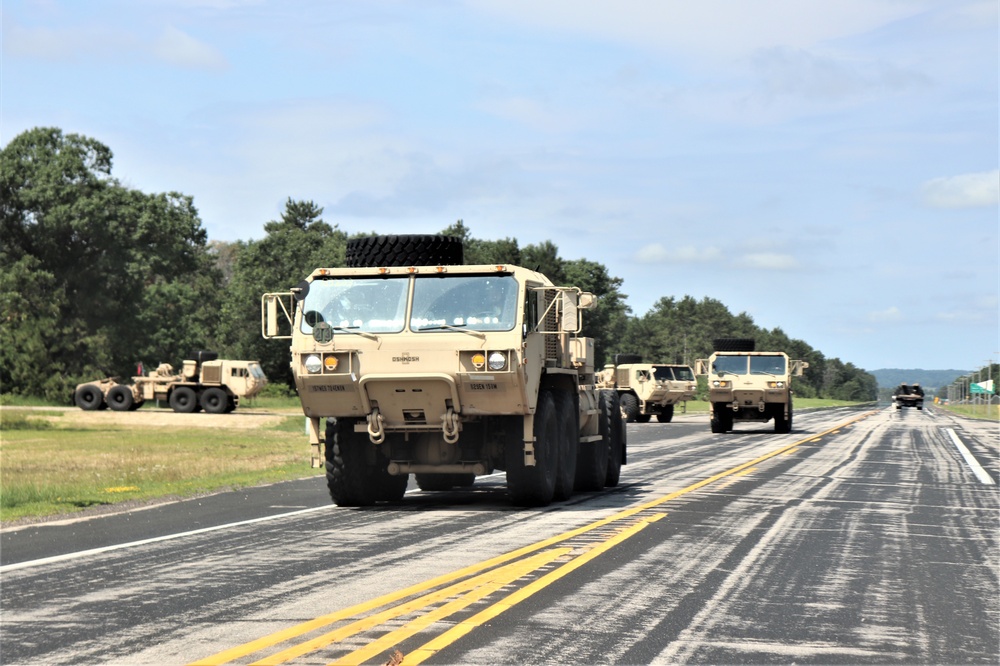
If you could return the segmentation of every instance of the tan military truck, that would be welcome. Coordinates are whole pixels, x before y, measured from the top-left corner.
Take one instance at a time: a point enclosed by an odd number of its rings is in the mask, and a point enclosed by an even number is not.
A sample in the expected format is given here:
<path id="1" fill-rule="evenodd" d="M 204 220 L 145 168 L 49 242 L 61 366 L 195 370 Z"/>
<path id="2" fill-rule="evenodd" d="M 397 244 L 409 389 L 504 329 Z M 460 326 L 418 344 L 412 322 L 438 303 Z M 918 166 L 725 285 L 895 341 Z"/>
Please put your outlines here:
<path id="1" fill-rule="evenodd" d="M 463 250 L 460 238 L 426 235 L 359 237 L 348 242 L 346 268 L 318 268 L 290 292 L 262 295 L 262 335 L 290 341 L 291 367 L 308 426 L 314 467 L 325 464 L 329 493 L 338 506 L 357 506 L 402 499 L 411 473 L 423 491 L 473 485 L 477 476 L 505 470 L 509 495 L 515 504 L 537 506 L 568 498 L 574 490 L 592 491 L 617 484 L 627 445 L 616 391 L 596 389 L 593 339 L 580 337 L 581 311 L 595 306 L 594 296 L 574 287 L 556 286 L 541 273 L 513 265 L 462 265 Z"/>
<path id="2" fill-rule="evenodd" d="M 147 400 L 164 400 L 175 412 L 189 413 L 204 409 L 207 413 L 219 414 L 233 411 L 238 407 L 240 399 L 256 396 L 267 384 L 266 376 L 258 361 L 231 360 L 219 359 L 216 352 L 200 351 L 183 361 L 181 373 L 175 373 L 172 365 L 163 363 L 145 376 L 133 376 L 131 384 L 119 383 L 114 377 L 77 385 L 74 396 L 75 405 L 85 410 L 112 409 L 118 411 L 129 411 L 137 409 Z"/>
<path id="3" fill-rule="evenodd" d="M 598 375 L 597 387 L 618 390 L 622 410 L 627 422 L 648 423 L 654 414 L 659 422 L 671 422 L 675 405 L 694 398 L 697 386 L 693 370 L 690 366 L 665 364 L 644 363 L 641 356 L 636 354 L 616 354 L 613 364 L 606 365 Z"/>
<path id="4" fill-rule="evenodd" d="M 697 375 L 707 375 L 710 406 L 711 430 L 714 434 L 732 431 L 734 421 L 754 421 L 765 422 L 773 418 L 775 433 L 791 432 L 793 415 L 792 376 L 801 376 L 808 363 L 798 360 L 791 360 L 784 352 L 756 352 L 754 339 L 726 338 L 713 341 L 715 352 L 709 358 L 696 361 Z"/>

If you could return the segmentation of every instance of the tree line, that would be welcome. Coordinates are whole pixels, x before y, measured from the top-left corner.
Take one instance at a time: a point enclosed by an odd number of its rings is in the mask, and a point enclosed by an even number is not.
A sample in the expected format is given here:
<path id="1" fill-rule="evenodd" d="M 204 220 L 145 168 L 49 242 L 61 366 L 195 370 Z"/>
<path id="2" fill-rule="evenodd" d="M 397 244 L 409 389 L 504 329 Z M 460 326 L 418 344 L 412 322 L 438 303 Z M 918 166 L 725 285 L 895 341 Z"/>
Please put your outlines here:
<path id="1" fill-rule="evenodd" d="M 112 175 L 112 151 L 97 140 L 55 128 L 34 128 L 15 137 L 0 152 L 0 391 L 68 402 L 77 383 L 109 376 L 131 377 L 140 361 L 148 368 L 165 361 L 176 365 L 196 349 L 211 349 L 224 357 L 260 360 L 271 381 L 292 387 L 287 345 L 262 339 L 260 332 L 260 296 L 267 291 L 287 291 L 316 267 L 343 267 L 347 240 L 369 233 L 349 234 L 322 219 L 323 210 L 313 202 L 288 199 L 280 219 L 266 222 L 262 239 L 231 242 L 209 241 L 191 197 L 178 193 L 148 194 L 129 188 Z M 663 297 L 645 314 L 633 317 L 619 279 L 596 260 L 563 258 L 552 241 L 522 246 L 516 239 L 485 240 L 475 238 L 461 220 L 440 231 L 463 239 L 465 264 L 515 264 L 539 270 L 558 285 L 574 285 L 598 295 L 599 306 L 587 313 L 582 334 L 594 338 L 598 368 L 621 352 L 639 353 L 648 361 L 688 363 L 711 354 L 714 337 L 753 337 L 759 349 L 782 350 L 811 364 L 795 388 L 801 396 L 870 401 L 877 393 L 875 377 L 851 364 L 828 358 L 801 340 L 790 339 L 781 329 L 763 330 L 745 313 L 734 315 L 718 300 Z"/>

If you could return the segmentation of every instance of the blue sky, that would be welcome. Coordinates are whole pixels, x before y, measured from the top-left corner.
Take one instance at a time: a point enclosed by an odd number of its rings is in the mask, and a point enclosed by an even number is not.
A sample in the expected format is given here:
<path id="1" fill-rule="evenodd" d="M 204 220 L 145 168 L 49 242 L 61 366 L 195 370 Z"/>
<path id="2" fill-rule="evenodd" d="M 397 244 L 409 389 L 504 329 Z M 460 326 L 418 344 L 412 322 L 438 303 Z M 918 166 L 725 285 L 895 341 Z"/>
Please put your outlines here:
<path id="1" fill-rule="evenodd" d="M 310 0 L 2 0 L 0 145 L 33 126 L 52 126 L 98 139 L 115 152 L 113 176 L 145 192 L 177 191 L 192 196 L 211 241 L 261 238 L 264 223 L 280 216 L 287 198 L 312 200 L 325 209 L 324 219 L 348 232 L 435 233 L 461 218 L 477 239 L 517 238 L 522 245 L 552 240 L 565 258 L 598 260 L 622 280 L 633 314 L 645 314 L 660 297 L 712 297 L 825 353 L 870 370 L 887 367 L 976 369 L 1000 356 L 1000 283 L 998 115 L 998 2 L 955 0 L 533 0 Z"/>

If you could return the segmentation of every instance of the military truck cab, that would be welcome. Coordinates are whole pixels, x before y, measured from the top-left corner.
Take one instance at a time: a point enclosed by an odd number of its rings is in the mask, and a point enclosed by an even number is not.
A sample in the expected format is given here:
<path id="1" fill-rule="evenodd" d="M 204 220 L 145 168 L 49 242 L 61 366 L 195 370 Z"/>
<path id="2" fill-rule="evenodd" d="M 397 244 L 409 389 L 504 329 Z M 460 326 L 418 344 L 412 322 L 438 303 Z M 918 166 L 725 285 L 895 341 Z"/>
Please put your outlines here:
<path id="1" fill-rule="evenodd" d="M 809 363 L 791 359 L 783 352 L 756 352 L 754 341 L 749 339 L 717 339 L 714 343 L 716 351 L 707 359 L 701 359 L 696 362 L 696 372 L 707 377 L 709 393 L 711 430 L 714 434 L 732 431 L 734 422 L 743 421 L 766 422 L 773 419 L 775 433 L 787 433 L 791 431 L 793 418 L 792 377 L 801 376 Z"/>

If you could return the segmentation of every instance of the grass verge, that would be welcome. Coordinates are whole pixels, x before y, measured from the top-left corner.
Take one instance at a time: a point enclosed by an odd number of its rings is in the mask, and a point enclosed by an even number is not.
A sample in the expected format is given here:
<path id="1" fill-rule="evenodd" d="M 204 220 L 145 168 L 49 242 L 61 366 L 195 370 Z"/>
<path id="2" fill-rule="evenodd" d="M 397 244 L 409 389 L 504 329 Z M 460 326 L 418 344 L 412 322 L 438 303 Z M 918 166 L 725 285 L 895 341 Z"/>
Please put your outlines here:
<path id="1" fill-rule="evenodd" d="M 73 513 L 96 506 L 169 497 L 186 497 L 222 489 L 248 486 L 315 475 L 321 471 L 309 468 L 309 453 L 302 416 L 286 416 L 276 425 L 253 429 L 195 428 L 141 428 L 114 426 L 85 427 L 73 422 L 66 424 L 40 418 L 44 412 L 3 409 L 0 445 L 0 524 L 21 519 Z"/>

